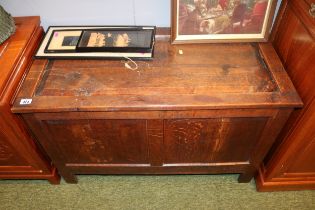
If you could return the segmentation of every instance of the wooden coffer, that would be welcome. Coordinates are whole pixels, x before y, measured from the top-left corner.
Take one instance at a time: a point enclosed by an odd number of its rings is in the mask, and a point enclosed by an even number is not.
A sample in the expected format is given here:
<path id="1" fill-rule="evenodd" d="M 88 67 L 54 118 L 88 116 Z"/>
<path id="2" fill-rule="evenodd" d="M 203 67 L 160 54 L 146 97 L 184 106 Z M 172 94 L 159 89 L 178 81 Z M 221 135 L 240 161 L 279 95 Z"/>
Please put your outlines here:
<path id="1" fill-rule="evenodd" d="M 248 182 L 255 174 L 261 162 L 292 110 L 302 104 L 271 44 L 236 44 L 170 45 L 166 37 L 159 36 L 155 46 L 155 58 L 151 61 L 137 61 L 139 70 L 133 71 L 124 67 L 124 62 L 116 60 L 35 60 L 17 97 L 12 110 L 23 118 L 67 182 L 73 183 L 77 182 L 75 174 L 190 174 L 241 173 L 239 181 Z M 31 104 L 19 104 L 24 99 L 32 99 Z"/>

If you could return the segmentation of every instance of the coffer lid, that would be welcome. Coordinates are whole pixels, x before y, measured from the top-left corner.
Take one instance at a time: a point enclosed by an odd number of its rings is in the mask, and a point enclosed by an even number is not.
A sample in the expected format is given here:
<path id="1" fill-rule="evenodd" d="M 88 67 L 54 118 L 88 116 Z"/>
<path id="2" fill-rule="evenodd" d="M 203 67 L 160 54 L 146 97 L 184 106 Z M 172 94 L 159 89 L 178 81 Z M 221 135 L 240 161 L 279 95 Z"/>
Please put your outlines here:
<path id="1" fill-rule="evenodd" d="M 162 39 L 155 44 L 155 55 L 153 61 L 135 61 L 138 66 L 138 70 L 132 70 L 125 67 L 125 61 L 115 60 L 35 60 L 17 98 L 12 109 L 15 113 L 32 112 L 94 111 L 154 110 L 218 109 L 235 108 L 260 108 L 283 107 L 295 107 L 303 105 L 271 44 L 261 44 L 241 43 L 227 44 L 205 44 L 171 45 L 168 40 Z M 23 103 L 22 99 L 32 99 L 30 103 Z"/>

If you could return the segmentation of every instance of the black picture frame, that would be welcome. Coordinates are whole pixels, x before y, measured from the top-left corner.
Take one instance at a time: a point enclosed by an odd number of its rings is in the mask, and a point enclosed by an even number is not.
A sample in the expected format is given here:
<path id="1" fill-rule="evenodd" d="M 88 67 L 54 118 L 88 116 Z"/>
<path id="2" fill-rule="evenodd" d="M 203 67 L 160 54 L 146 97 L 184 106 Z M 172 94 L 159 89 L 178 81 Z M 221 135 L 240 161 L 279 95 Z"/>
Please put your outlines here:
<path id="1" fill-rule="evenodd" d="M 79 39 L 76 49 L 79 52 L 139 52 L 139 53 L 143 52 L 147 52 L 151 50 L 153 46 L 154 40 L 154 30 L 144 30 L 138 27 L 123 29 L 93 29 L 83 30 Z M 121 46 L 117 44 L 119 37 L 122 41 Z M 125 34 L 128 37 L 125 39 L 124 37 Z M 123 40 L 128 40 L 127 43 Z M 99 39 L 96 37 L 99 36 Z"/>
<path id="2" fill-rule="evenodd" d="M 39 47 L 35 55 L 35 58 L 52 59 L 95 59 L 108 58 L 112 59 L 125 57 L 136 59 L 152 59 L 154 54 L 154 48 L 156 28 L 155 26 L 51 26 L 47 29 L 46 34 Z M 117 46 L 113 44 L 113 46 L 107 46 L 93 47 L 85 45 L 78 45 L 83 42 L 84 34 L 90 34 L 93 32 L 101 32 L 105 34 L 109 32 L 115 35 L 126 33 L 132 37 L 140 34 L 138 38 L 138 42 L 134 41 L 130 41 L 131 44 L 127 46 Z M 144 40 L 146 44 L 141 44 Z"/>

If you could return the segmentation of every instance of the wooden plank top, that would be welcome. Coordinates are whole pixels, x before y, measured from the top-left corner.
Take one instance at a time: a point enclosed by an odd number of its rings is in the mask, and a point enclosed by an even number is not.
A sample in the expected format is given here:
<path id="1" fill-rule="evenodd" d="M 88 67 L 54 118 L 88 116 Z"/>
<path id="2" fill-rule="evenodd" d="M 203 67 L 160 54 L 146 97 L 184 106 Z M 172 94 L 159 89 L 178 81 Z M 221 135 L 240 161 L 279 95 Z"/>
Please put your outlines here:
<path id="1" fill-rule="evenodd" d="M 161 39 L 156 42 L 154 59 L 150 61 L 136 61 L 139 70 L 135 71 L 125 68 L 124 61 L 118 60 L 35 60 L 16 100 L 12 111 L 17 112 L 50 112 L 73 111 L 153 110 L 181 110 L 190 109 L 245 108 L 296 107 L 303 105 L 275 52 L 270 44 L 252 44 L 248 43 L 236 44 L 205 44 L 171 45 L 167 39 Z M 32 99 L 32 103 L 28 105 L 20 105 L 20 100 L 24 98 Z M 183 54 L 178 52 L 182 50 Z"/>

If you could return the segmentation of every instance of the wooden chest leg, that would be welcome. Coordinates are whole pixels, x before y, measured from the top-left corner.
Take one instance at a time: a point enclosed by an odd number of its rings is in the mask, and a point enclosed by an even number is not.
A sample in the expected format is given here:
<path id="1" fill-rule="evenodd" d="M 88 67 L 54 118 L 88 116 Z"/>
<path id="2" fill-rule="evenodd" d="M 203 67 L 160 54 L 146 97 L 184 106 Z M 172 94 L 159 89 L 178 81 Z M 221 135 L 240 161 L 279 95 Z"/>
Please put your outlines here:
<path id="1" fill-rule="evenodd" d="M 54 168 L 53 171 L 52 175 L 48 180 L 50 184 L 55 185 L 59 185 L 60 183 L 61 178 L 59 174 L 58 173 L 56 168 Z"/>
<path id="2" fill-rule="evenodd" d="M 238 177 L 238 182 L 241 183 L 246 183 L 250 182 L 253 177 L 254 179 L 255 174 L 256 176 L 257 170 L 256 168 L 251 166 L 245 173 L 240 174 L 239 179 Z"/>
<path id="3" fill-rule="evenodd" d="M 256 173 L 256 170 L 253 171 L 249 172 L 248 172 L 241 174 L 240 175 L 238 178 L 238 182 L 241 183 L 246 183 L 250 182 L 251 179 L 252 181 L 252 177 L 253 179 Z"/>
<path id="4" fill-rule="evenodd" d="M 70 172 L 60 171 L 61 176 L 62 176 L 67 183 L 72 184 L 77 184 L 78 182 L 77 178 L 74 174 Z"/>

